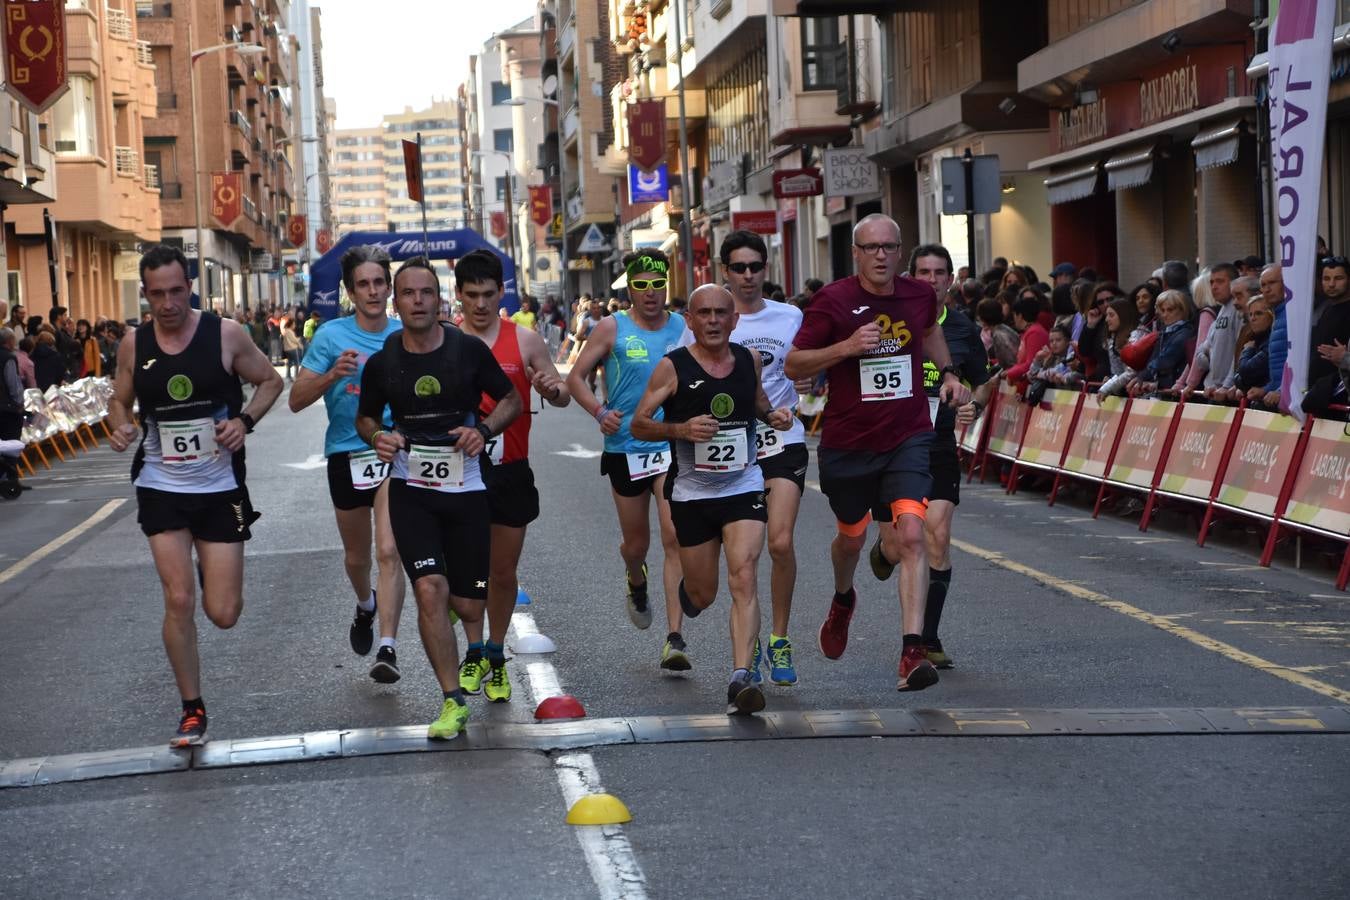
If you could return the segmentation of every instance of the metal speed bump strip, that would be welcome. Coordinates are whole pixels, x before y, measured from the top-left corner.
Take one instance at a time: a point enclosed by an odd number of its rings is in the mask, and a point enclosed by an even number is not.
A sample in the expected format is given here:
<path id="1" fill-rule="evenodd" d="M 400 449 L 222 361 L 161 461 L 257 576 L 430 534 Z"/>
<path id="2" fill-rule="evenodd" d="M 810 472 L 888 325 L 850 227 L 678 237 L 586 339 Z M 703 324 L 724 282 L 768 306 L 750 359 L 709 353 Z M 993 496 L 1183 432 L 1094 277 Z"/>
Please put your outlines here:
<path id="1" fill-rule="evenodd" d="M 424 725 L 323 731 L 297 735 L 211 741 L 192 751 L 176 751 L 162 746 L 0 761 L 0 788 L 27 787 L 122 776 L 416 752 L 509 750 L 554 751 L 620 745 L 756 740 L 866 737 L 1023 737 L 1268 734 L 1350 734 L 1350 706 L 1295 707 L 1114 709 L 961 709 L 784 711 L 749 717 L 714 715 L 649 716 L 542 723 L 474 723 L 460 738 L 449 742 L 428 741 Z"/>

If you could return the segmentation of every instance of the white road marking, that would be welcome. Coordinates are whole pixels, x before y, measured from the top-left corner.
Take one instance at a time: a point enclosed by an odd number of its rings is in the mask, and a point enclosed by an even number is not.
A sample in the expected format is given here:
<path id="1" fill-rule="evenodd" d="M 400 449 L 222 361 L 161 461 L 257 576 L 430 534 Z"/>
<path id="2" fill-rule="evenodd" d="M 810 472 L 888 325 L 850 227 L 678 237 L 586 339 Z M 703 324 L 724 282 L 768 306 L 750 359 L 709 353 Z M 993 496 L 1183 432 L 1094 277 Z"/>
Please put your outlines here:
<path id="1" fill-rule="evenodd" d="M 0 584 L 10 581 L 34 565 L 91 529 L 107 518 L 126 501 L 117 498 L 108 502 L 82 523 L 29 554 L 21 560 L 0 573 Z"/>
<path id="2" fill-rule="evenodd" d="M 321 468 L 327 465 L 326 458 L 321 454 L 310 454 L 304 462 L 298 463 L 286 463 L 281 465 L 292 468 L 302 470 L 309 470 Z"/>
<path id="3" fill-rule="evenodd" d="M 603 900 L 646 900 L 645 878 L 622 825 L 571 826 L 585 857 L 592 877 Z M 555 758 L 555 771 L 566 808 L 570 808 L 582 796 L 604 790 L 591 753 L 568 753 Z M 547 661 L 532 661 L 525 664 L 528 697 L 527 704 L 531 708 L 543 699 L 563 693 L 555 668 Z M 530 614 L 517 608 L 512 617 L 511 632 L 513 641 L 539 632 Z"/>
<path id="4" fill-rule="evenodd" d="M 573 458 L 584 459 L 589 459 L 601 457 L 603 451 L 589 449 L 578 443 L 571 443 L 571 450 L 561 451 L 554 451 L 552 455 L 559 455 Z"/>

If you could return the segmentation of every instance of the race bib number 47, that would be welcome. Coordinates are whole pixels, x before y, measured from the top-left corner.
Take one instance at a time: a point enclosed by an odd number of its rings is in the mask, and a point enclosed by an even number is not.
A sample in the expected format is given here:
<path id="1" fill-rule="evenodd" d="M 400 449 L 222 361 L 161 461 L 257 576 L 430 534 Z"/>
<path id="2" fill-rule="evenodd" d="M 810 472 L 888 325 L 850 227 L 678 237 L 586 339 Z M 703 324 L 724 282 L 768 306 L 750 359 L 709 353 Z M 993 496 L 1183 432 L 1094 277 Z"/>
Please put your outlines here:
<path id="1" fill-rule="evenodd" d="M 408 486 L 441 491 L 451 491 L 464 487 L 464 457 L 462 452 L 454 448 L 444 447 L 432 447 L 414 444 L 408 452 L 408 477 L 407 482 Z"/>
<path id="2" fill-rule="evenodd" d="M 861 359 L 859 363 L 860 377 L 860 396 L 862 401 L 869 402 L 908 398 L 912 395 L 913 384 L 911 356 L 870 357 Z"/>
<path id="3" fill-rule="evenodd" d="M 371 490 L 379 487 L 389 474 L 389 464 L 380 461 L 374 449 L 362 452 L 352 453 L 349 457 L 349 469 L 352 483 L 354 490 Z"/>
<path id="4" fill-rule="evenodd" d="M 175 422 L 162 422 L 158 424 L 162 461 L 168 465 L 186 465 L 214 458 L 217 452 L 215 436 L 215 421 L 211 417 Z"/>

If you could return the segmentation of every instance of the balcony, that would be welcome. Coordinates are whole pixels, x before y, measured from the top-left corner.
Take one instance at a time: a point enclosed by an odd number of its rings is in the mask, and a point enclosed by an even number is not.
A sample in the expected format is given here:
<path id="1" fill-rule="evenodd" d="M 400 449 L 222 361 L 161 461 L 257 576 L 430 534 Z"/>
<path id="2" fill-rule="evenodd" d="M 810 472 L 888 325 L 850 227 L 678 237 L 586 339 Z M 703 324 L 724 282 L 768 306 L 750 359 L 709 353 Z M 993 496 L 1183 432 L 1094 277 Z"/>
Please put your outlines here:
<path id="1" fill-rule="evenodd" d="M 137 63 L 148 66 L 153 68 L 155 64 L 153 59 L 152 46 L 149 41 L 137 40 L 135 47 L 135 56 Z"/>
<path id="2" fill-rule="evenodd" d="M 132 40 L 132 25 L 130 16 L 122 10 L 111 6 L 105 6 L 105 19 L 109 36 L 114 39 L 128 41 Z"/>
<path id="3" fill-rule="evenodd" d="M 173 4 L 169 2 L 153 2 L 153 0 L 136 0 L 136 18 L 171 18 L 173 13 Z"/>
<path id="4" fill-rule="evenodd" d="M 237 27 L 233 25 L 227 25 L 224 30 L 224 35 L 226 42 L 233 43 L 237 43 L 242 41 L 244 36 L 241 30 Z"/>
<path id="5" fill-rule="evenodd" d="M 870 66 L 874 51 L 872 40 L 859 39 L 842 42 L 836 50 L 834 60 L 834 81 L 836 88 L 836 114 L 868 116 L 880 109 L 878 92 L 872 83 Z"/>
<path id="6" fill-rule="evenodd" d="M 561 131 L 562 137 L 565 144 L 571 143 L 576 137 L 579 127 L 579 109 L 577 105 L 573 105 L 566 113 L 563 119 Z"/>
<path id="7" fill-rule="evenodd" d="M 138 151 L 131 147 L 114 146 L 115 170 L 116 174 L 121 177 L 134 178 L 141 174 L 141 170 Z"/>
<path id="8" fill-rule="evenodd" d="M 229 118 L 229 122 L 237 128 L 244 134 L 246 138 L 252 139 L 252 128 L 246 116 L 238 110 L 230 110 Z"/>
<path id="9" fill-rule="evenodd" d="M 159 169 L 158 166 L 147 164 L 143 166 L 145 186 L 149 189 L 159 190 L 161 186 Z"/>
<path id="10" fill-rule="evenodd" d="M 577 31 L 575 18 L 573 14 L 564 25 L 558 39 L 558 57 L 560 61 L 565 60 L 571 56 L 575 50 L 576 36 Z"/>
<path id="11" fill-rule="evenodd" d="M 255 223 L 259 223 L 259 219 L 258 210 L 255 202 L 250 198 L 246 196 L 242 198 L 245 216 L 251 221 Z"/>

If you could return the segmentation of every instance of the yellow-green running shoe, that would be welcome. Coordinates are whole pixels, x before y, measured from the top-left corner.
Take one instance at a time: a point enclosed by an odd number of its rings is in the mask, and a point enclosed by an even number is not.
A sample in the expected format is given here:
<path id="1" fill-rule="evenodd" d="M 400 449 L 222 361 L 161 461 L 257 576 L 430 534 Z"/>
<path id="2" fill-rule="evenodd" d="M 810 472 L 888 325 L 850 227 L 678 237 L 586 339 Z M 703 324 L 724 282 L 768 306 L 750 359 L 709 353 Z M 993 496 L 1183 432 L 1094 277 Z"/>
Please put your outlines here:
<path id="1" fill-rule="evenodd" d="M 439 718 L 428 726 L 427 738 L 433 740 L 451 740 L 458 736 L 465 728 L 469 714 L 468 706 L 459 704 L 454 699 L 448 698 L 444 702 Z"/>
<path id="2" fill-rule="evenodd" d="M 465 658 L 459 670 L 459 688 L 467 694 L 476 695 L 480 693 L 483 681 L 490 669 L 490 664 L 483 656 L 470 656 Z"/>
<path id="3" fill-rule="evenodd" d="M 491 668 L 491 675 L 483 687 L 485 697 L 492 702 L 497 703 L 510 701 L 511 695 L 511 684 L 504 664 L 495 668 Z"/>

